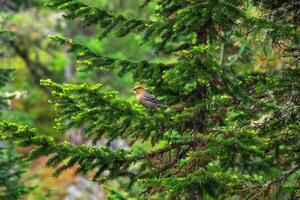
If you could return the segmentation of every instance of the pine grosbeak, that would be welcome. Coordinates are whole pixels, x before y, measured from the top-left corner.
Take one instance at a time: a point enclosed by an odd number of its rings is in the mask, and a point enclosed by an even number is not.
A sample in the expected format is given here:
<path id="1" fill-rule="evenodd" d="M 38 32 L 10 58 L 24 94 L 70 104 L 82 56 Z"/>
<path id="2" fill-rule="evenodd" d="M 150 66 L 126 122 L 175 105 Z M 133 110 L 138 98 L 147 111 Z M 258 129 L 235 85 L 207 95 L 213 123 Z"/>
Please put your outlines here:
<path id="1" fill-rule="evenodd" d="M 134 93 L 135 91 L 137 101 L 145 107 L 148 108 L 165 107 L 169 107 L 163 104 L 159 101 L 157 100 L 155 96 L 146 92 L 144 87 L 142 86 L 137 86 L 133 88 Z"/>

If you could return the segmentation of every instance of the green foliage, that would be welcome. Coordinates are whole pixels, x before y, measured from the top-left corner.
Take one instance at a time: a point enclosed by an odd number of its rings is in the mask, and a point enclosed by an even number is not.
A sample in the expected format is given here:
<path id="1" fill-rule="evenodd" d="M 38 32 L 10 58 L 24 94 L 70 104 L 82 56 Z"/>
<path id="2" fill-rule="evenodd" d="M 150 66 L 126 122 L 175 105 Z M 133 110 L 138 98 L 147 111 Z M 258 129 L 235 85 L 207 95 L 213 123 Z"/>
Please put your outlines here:
<path id="1" fill-rule="evenodd" d="M 14 147 L 11 145 L 9 145 L 4 147 L 0 147 L 0 199 L 10 200 L 14 200 L 18 199 L 22 196 L 30 192 L 32 190 L 27 186 L 26 186 L 22 179 L 22 174 L 24 174 L 27 169 L 27 165 L 26 162 L 22 161 L 22 156 L 18 154 Z"/>
<path id="2" fill-rule="evenodd" d="M 299 66 L 295 66 L 293 61 L 285 63 L 284 69 L 264 70 L 257 70 L 249 63 L 252 59 L 251 54 L 257 44 L 252 45 L 249 41 L 265 41 L 265 48 L 271 48 L 273 44 L 299 44 L 299 28 L 286 19 L 285 23 L 275 18 L 269 20 L 263 15 L 254 15 L 248 9 L 249 4 L 253 9 L 262 9 L 261 13 L 268 12 L 270 8 L 257 7 L 257 2 L 249 3 L 237 0 L 224 1 L 210 0 L 204 1 L 178 0 L 158 1 L 155 16 L 151 19 L 138 19 L 104 10 L 82 1 L 68 0 L 51 0 L 48 5 L 65 11 L 67 19 L 79 18 L 88 26 L 99 25 L 101 32 L 98 37 L 101 39 L 114 31 L 116 37 L 123 37 L 131 33 L 139 35 L 143 42 L 151 42 L 157 52 L 174 58 L 172 63 L 143 60 L 134 61 L 106 56 L 94 51 L 85 43 L 57 36 L 51 37 L 56 43 L 67 46 L 87 72 L 96 70 L 118 72 L 119 77 L 125 74 L 131 75 L 134 81 L 148 86 L 148 91 L 158 96 L 169 107 L 150 110 L 120 97 L 116 91 L 104 91 L 101 84 L 91 85 L 60 84 L 49 80 L 44 80 L 40 83 L 50 90 L 54 98 L 51 102 L 57 114 L 55 128 L 63 131 L 70 128 L 83 128 L 86 137 L 94 141 L 93 146 L 83 145 L 78 147 L 67 142 L 56 144 L 53 138 L 39 134 L 35 129 L 6 122 L 0 124 L 2 137 L 21 146 L 35 146 L 29 157 L 33 159 L 45 155 L 52 155 L 46 165 L 56 168 L 54 177 L 71 167 L 78 166 L 77 171 L 81 173 L 93 172 L 93 180 L 101 182 L 123 178 L 128 179 L 128 191 L 136 185 L 141 187 L 146 198 L 167 199 L 221 199 L 238 197 L 242 199 L 262 199 L 299 198 L 299 165 L 300 77 Z M 131 145 L 129 150 L 111 148 L 111 142 L 118 137 L 125 139 Z M 98 140 L 103 138 L 108 139 L 104 146 L 95 145 Z M 122 199 L 124 195 L 111 191 L 116 198 Z M 139 197 L 137 193 L 129 193 L 134 197 Z M 296 48 L 293 53 L 300 50 Z"/>
<path id="3" fill-rule="evenodd" d="M 10 74 L 12 73 L 13 69 L 4 68 L 0 68 L 0 86 L 1 88 L 4 87 L 9 80 Z M 0 98 L 0 103 L 1 107 L 7 107 L 7 100 L 11 98 L 11 96 L 10 95 L 6 96 L 5 95 L 1 95 Z"/>
<path id="4" fill-rule="evenodd" d="M 56 31 L 61 24 L 61 20 L 52 20 L 56 17 L 54 12 L 50 12 L 50 9 L 43 7 L 42 1 L 18 1 L 19 10 L 10 9 L 6 12 L 0 12 L 0 47 L 1 51 L 0 58 L 2 66 L 13 66 L 15 70 L 13 78 L 7 88 L 8 91 L 16 95 L 15 99 L 11 101 L 11 109 L 5 111 L 1 117 L 1 120 L 9 120 L 20 123 L 35 126 L 45 134 L 57 135 L 52 129 L 54 116 L 54 112 L 49 111 L 51 107 L 48 103 L 49 96 L 45 95 L 51 93 L 40 86 L 40 78 L 50 78 L 54 80 L 64 80 L 64 68 L 67 63 L 69 58 L 64 55 L 64 52 L 58 50 L 50 42 L 47 37 L 48 32 Z M 17 5 L 16 1 L 11 5 Z M 39 18 L 38 22 L 35 18 Z"/>
<path id="5" fill-rule="evenodd" d="M 16 149 L 12 146 L 3 141 L 3 137 L 0 137 L 0 199 L 14 200 L 18 199 L 25 194 L 29 193 L 31 189 L 25 185 L 22 179 L 22 175 L 26 172 L 27 167 L 27 163 L 23 160 L 21 155 L 17 153 Z M 0 68 L 0 87 L 4 87 L 9 80 L 11 72 L 13 71 L 12 69 Z M 0 102 L 1 106 L 7 107 L 7 101 L 13 97 L 11 96 L 5 96 L 1 95 Z"/>

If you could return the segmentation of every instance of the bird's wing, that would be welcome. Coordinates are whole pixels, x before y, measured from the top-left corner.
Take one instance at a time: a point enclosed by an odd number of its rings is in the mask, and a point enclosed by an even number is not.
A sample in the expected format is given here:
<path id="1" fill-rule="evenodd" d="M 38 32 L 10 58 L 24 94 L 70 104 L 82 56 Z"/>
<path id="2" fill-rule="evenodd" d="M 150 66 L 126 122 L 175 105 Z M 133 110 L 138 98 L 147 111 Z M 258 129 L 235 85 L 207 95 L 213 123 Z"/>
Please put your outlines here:
<path id="1" fill-rule="evenodd" d="M 145 101 L 149 101 L 155 103 L 161 104 L 161 102 L 157 100 L 155 96 L 146 92 L 144 92 L 143 96 Z"/>

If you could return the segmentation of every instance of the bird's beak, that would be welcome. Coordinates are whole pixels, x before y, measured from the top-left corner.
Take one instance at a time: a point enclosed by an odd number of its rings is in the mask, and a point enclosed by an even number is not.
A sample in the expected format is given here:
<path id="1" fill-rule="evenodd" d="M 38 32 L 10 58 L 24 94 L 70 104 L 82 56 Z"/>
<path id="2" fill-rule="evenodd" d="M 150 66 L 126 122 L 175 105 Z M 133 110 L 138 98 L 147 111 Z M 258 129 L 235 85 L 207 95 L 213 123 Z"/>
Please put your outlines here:
<path id="1" fill-rule="evenodd" d="M 133 92 L 136 93 L 136 89 L 132 89 Z"/>

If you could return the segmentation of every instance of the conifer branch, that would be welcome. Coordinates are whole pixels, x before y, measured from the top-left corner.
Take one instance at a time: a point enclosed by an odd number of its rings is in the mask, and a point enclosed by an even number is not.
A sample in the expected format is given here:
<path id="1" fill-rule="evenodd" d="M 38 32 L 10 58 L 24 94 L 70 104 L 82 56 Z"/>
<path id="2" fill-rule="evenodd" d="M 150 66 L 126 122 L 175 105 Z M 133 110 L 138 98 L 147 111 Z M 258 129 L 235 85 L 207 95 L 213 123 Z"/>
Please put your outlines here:
<path id="1" fill-rule="evenodd" d="M 105 10 L 90 6 L 86 3 L 80 1 L 74 0 L 54 0 L 46 4 L 47 6 L 54 7 L 58 8 L 58 9 L 67 11 L 65 17 L 71 19 L 75 18 L 80 17 L 83 22 L 84 22 L 85 26 L 89 26 L 93 24 L 97 24 L 105 30 L 102 33 L 98 38 L 103 38 L 109 33 L 116 29 L 118 37 L 123 37 L 132 32 L 140 33 L 140 32 L 144 31 L 145 33 L 144 39 L 146 35 L 153 36 L 153 24 L 161 26 L 163 25 L 156 22 L 148 21 L 141 19 L 131 19 L 126 17 L 122 15 L 118 15 L 110 13 Z M 76 10 L 76 12 L 72 11 Z"/>
<path id="2" fill-rule="evenodd" d="M 156 63 L 151 63 L 144 60 L 143 61 L 135 62 L 107 57 L 95 52 L 88 48 L 84 45 L 79 42 L 72 40 L 56 36 L 52 36 L 51 38 L 55 43 L 68 46 L 70 48 L 69 51 L 75 53 L 76 56 L 78 60 L 79 64 L 82 64 L 86 66 L 85 70 L 89 70 L 96 67 L 100 69 L 105 70 L 111 71 L 115 69 L 118 70 L 120 75 L 123 75 L 128 72 L 134 69 L 136 69 L 140 67 L 145 68 L 157 68 L 162 70 L 166 70 L 174 66 L 174 65 L 170 64 Z"/>

